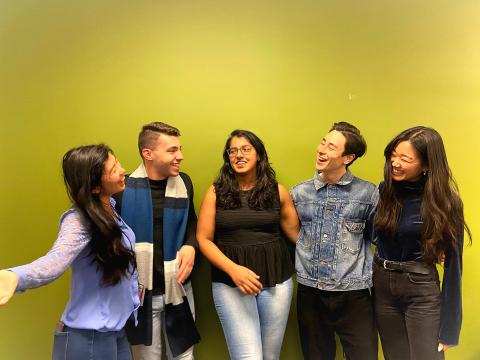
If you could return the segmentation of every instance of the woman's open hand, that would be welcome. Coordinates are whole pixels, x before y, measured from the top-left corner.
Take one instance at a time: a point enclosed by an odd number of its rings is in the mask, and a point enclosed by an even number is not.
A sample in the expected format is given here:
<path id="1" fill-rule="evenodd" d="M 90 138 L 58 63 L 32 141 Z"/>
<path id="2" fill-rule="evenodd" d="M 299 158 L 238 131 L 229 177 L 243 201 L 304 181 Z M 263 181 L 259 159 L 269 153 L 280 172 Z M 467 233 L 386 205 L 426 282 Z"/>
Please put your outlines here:
<path id="1" fill-rule="evenodd" d="M 18 275 L 14 272 L 6 270 L 0 270 L 0 306 L 6 304 L 10 299 L 13 295 L 17 287 L 18 281 Z"/>

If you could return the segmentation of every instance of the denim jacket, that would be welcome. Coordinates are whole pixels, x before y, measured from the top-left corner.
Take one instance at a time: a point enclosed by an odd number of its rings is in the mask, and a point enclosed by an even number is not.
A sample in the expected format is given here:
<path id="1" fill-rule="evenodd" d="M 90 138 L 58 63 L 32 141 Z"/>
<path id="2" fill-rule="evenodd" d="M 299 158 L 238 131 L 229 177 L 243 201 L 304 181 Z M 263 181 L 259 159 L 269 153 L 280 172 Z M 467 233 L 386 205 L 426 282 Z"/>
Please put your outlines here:
<path id="1" fill-rule="evenodd" d="M 323 181 L 318 173 L 313 179 L 301 183 L 292 188 L 290 192 L 301 223 L 301 227 L 296 247 L 295 264 L 298 282 L 304 285 L 324 290 L 339 291 L 366 289 L 372 286 L 372 255 L 371 244 L 373 237 L 373 220 L 379 196 L 378 189 L 372 184 L 356 177 L 348 170 L 336 184 L 329 184 Z"/>

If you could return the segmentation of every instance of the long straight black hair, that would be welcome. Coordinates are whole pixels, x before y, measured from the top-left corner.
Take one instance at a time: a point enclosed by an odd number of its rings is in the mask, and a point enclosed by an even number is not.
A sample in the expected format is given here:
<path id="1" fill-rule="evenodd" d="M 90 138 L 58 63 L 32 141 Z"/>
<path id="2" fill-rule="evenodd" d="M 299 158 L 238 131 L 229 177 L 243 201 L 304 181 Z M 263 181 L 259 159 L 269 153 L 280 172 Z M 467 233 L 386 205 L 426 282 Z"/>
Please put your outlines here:
<path id="1" fill-rule="evenodd" d="M 427 167 L 425 188 L 423 192 L 421 210 L 421 217 L 423 222 L 422 233 L 423 246 L 422 251 L 423 259 L 430 263 L 440 263 L 444 257 L 445 252 L 449 249 L 457 249 L 464 230 L 466 231 L 471 241 L 471 233 L 464 220 L 463 209 L 463 204 L 458 192 L 458 188 L 450 170 L 442 138 L 436 130 L 427 127 L 417 126 L 406 130 L 397 135 L 386 147 L 384 151 L 385 160 L 384 173 L 384 186 L 381 192 L 375 222 L 375 227 L 377 232 L 391 238 L 398 232 L 398 221 L 402 207 L 394 187 L 392 177 L 392 164 L 391 157 L 394 150 L 400 142 L 409 141 L 418 154 L 423 165 Z"/>
<path id="2" fill-rule="evenodd" d="M 256 168 L 256 183 L 248 198 L 249 207 L 256 210 L 273 208 L 278 198 L 278 184 L 275 177 L 275 172 L 269 162 L 267 153 L 264 145 L 260 138 L 250 131 L 237 129 L 232 132 L 226 142 L 223 153 L 223 158 L 224 162 L 221 168 L 218 176 L 214 183 L 218 208 L 229 209 L 239 208 L 241 206 L 239 185 L 236 175 L 231 166 L 229 156 L 227 152 L 233 137 L 242 137 L 248 140 L 255 149 L 258 157 Z"/>
<path id="3" fill-rule="evenodd" d="M 105 164 L 112 151 L 106 144 L 94 145 L 82 146 L 71 149 L 63 156 L 63 176 L 68 194 L 74 205 L 81 213 L 88 223 L 87 226 L 91 234 L 91 240 L 89 244 L 98 269 L 104 273 L 102 279 L 105 286 L 116 285 L 127 272 L 132 273 L 136 267 L 134 251 L 129 249 L 122 243 L 122 232 L 112 215 L 105 210 L 100 200 L 98 193 L 93 192 L 101 186 L 101 180 Z"/>

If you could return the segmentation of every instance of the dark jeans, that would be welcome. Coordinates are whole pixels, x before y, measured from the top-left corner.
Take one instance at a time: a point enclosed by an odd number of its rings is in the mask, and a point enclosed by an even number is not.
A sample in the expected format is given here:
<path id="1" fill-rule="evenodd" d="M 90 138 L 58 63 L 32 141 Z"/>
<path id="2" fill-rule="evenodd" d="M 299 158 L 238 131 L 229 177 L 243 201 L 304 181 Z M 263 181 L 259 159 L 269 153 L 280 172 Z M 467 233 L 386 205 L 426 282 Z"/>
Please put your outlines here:
<path id="1" fill-rule="evenodd" d="M 95 360 L 130 360 L 132 359 L 128 341 L 124 330 L 117 331 L 101 332 L 93 330 L 84 330 L 65 327 L 64 331 L 60 331 L 55 332 L 52 360 L 84 360 L 88 359 Z"/>
<path id="2" fill-rule="evenodd" d="M 437 352 L 440 317 L 440 291 L 438 273 L 433 265 L 429 274 L 421 274 L 389 270 L 374 262 L 373 269 L 373 279 L 374 285 L 373 292 L 375 313 L 384 355 L 386 360 L 431 360 L 444 358 L 444 353 Z"/>
<path id="3" fill-rule="evenodd" d="M 308 360 L 334 360 L 336 352 L 335 333 L 339 336 L 346 358 L 350 360 L 374 360 L 378 358 L 378 338 L 374 318 L 370 293 L 368 289 L 347 291 L 325 291 L 303 285 L 298 283 L 297 302 L 297 313 L 302 350 L 304 358 Z"/>

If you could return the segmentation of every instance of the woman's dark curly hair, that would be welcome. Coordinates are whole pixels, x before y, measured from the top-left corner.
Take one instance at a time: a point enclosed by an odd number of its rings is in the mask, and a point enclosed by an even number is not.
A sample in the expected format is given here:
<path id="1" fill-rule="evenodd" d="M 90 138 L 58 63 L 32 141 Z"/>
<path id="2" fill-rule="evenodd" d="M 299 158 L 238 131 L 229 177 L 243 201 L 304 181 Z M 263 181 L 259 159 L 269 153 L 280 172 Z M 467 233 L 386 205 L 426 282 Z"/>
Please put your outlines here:
<path id="1" fill-rule="evenodd" d="M 249 207 L 256 210 L 265 209 L 270 209 L 274 207 L 278 198 L 278 184 L 276 180 L 275 173 L 269 162 L 267 153 L 264 145 L 260 138 L 250 131 L 237 129 L 232 132 L 226 142 L 223 153 L 223 158 L 224 162 L 214 183 L 216 195 L 216 204 L 217 208 L 228 209 L 233 209 L 241 207 L 240 194 L 240 190 L 236 174 L 231 166 L 229 156 L 227 152 L 230 146 L 233 137 L 242 137 L 248 140 L 255 149 L 258 157 L 256 168 L 256 173 L 257 177 L 255 186 L 249 194 L 248 201 Z"/>

